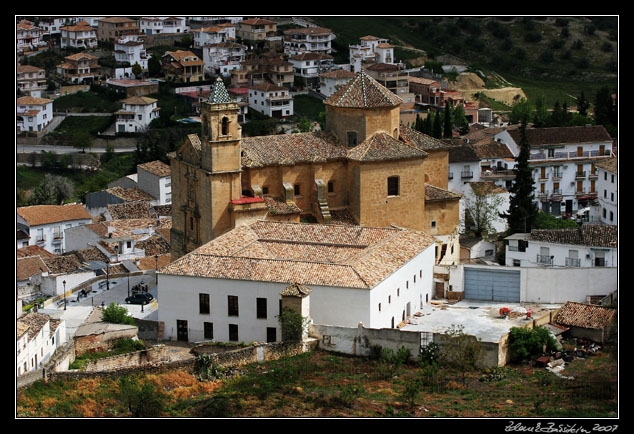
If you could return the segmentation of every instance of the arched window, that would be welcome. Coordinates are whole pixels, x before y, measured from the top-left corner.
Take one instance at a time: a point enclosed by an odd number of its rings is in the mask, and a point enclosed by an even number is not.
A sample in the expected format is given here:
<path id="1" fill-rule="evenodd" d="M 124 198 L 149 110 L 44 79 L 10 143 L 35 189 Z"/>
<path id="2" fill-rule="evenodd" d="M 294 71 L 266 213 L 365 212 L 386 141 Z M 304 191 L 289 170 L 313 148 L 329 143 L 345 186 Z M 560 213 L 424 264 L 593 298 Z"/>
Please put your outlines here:
<path id="1" fill-rule="evenodd" d="M 395 128 L 393 131 L 393 138 L 398 140 L 398 128 Z"/>

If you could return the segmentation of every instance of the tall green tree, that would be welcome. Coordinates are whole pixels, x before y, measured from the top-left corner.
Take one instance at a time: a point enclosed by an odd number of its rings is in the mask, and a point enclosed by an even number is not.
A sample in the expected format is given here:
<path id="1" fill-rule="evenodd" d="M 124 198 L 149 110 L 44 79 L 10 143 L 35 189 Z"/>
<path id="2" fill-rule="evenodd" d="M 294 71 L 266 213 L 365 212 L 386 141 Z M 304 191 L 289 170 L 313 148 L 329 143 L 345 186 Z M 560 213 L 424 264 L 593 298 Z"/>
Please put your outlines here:
<path id="1" fill-rule="evenodd" d="M 577 109 L 578 113 L 582 116 L 587 116 L 590 103 L 585 97 L 583 90 L 580 95 L 577 99 Z"/>
<path id="2" fill-rule="evenodd" d="M 544 96 L 540 95 L 537 99 L 535 103 L 535 108 L 533 114 L 533 126 L 536 128 L 541 128 L 546 126 L 549 116 L 546 105 L 546 101 Z"/>
<path id="3" fill-rule="evenodd" d="M 441 117 L 441 113 L 437 111 L 434 115 L 433 124 L 432 134 L 431 135 L 435 138 L 440 139 L 442 138 L 442 134 Z"/>
<path id="4" fill-rule="evenodd" d="M 453 125 L 459 129 L 460 136 L 461 135 L 467 134 L 469 131 L 469 123 L 466 116 L 463 104 L 459 104 L 453 111 L 452 115 L 453 121 Z"/>
<path id="5" fill-rule="evenodd" d="M 161 63 L 159 59 L 156 55 L 153 55 L 149 58 L 148 63 L 148 72 L 151 77 L 155 77 L 160 75 L 161 71 Z"/>
<path id="6" fill-rule="evenodd" d="M 520 124 L 520 152 L 516 158 L 515 179 L 509 191 L 511 193 L 510 198 L 509 209 L 507 213 L 501 213 L 500 216 L 507 219 L 510 233 L 524 232 L 528 232 L 535 227 L 535 222 L 538 211 L 537 206 L 533 200 L 534 183 L 531 169 L 528 162 L 530 153 L 530 146 L 527 139 L 526 130 L 527 119 L 525 117 Z"/>
<path id="7" fill-rule="evenodd" d="M 445 105 L 443 117 L 444 124 L 443 133 L 444 138 L 451 138 L 453 135 L 452 114 L 453 110 L 451 101 L 448 101 Z"/>
<path id="8" fill-rule="evenodd" d="M 608 87 L 603 87 L 598 90 L 595 97 L 594 110 L 594 119 L 597 125 L 602 125 L 612 134 L 616 134 L 617 120 L 617 107 L 616 102 L 612 97 L 612 93 Z"/>

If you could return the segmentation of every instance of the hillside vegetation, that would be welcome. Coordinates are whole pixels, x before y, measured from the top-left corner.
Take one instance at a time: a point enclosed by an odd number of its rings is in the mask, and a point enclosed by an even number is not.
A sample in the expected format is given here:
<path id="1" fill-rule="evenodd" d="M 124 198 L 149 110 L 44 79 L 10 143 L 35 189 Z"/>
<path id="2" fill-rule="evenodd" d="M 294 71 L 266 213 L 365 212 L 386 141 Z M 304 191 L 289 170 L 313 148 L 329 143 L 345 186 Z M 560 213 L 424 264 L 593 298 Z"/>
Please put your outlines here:
<path id="1" fill-rule="evenodd" d="M 470 70 L 480 70 L 486 75 L 486 87 L 520 86 L 529 100 L 545 95 L 547 104 L 566 101 L 569 106 L 574 105 L 574 100 L 582 91 L 587 95 L 594 95 L 599 88 L 607 85 L 612 91 L 617 88 L 618 68 L 618 17 L 431 17 L 427 16 L 391 17 L 342 17 L 328 16 L 309 18 L 317 24 L 332 29 L 337 37 L 333 42 L 336 63 L 348 63 L 349 44 L 358 44 L 360 37 L 370 35 L 386 38 L 395 46 L 395 58 L 416 66 L 448 54 L 459 57 L 469 64 Z"/>

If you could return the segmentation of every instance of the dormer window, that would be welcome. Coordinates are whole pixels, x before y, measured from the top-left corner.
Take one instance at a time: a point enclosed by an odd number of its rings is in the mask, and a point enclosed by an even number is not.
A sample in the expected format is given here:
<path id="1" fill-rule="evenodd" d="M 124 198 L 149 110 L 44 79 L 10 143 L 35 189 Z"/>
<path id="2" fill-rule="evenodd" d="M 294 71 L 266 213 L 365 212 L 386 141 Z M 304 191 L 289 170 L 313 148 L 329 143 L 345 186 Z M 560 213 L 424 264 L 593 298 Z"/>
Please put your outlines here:
<path id="1" fill-rule="evenodd" d="M 347 133 L 347 139 L 348 147 L 353 147 L 357 145 L 357 133 L 353 131 L 351 131 Z"/>

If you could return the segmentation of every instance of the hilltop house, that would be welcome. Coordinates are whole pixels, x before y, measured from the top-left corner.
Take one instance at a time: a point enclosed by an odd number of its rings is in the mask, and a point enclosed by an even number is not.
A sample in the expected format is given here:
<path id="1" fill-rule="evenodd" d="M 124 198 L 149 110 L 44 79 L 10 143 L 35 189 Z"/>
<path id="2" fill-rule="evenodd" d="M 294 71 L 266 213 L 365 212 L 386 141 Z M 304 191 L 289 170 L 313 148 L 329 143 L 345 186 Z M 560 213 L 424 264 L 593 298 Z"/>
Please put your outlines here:
<path id="1" fill-rule="evenodd" d="M 261 84 L 249 87 L 249 94 L 248 98 L 249 108 L 270 117 L 277 118 L 285 118 L 293 115 L 293 98 L 288 88 L 281 86 L 277 86 L 270 84 Z"/>
<path id="2" fill-rule="evenodd" d="M 16 339 L 16 370 L 18 377 L 32 371 L 41 368 L 44 363 L 55 353 L 56 349 L 66 342 L 66 324 L 64 320 L 54 319 L 48 315 L 37 312 L 31 312 L 17 318 L 16 325 L 17 334 Z"/>
<path id="3" fill-rule="evenodd" d="M 63 62 L 57 66 L 57 74 L 61 76 L 62 78 L 75 84 L 90 84 L 99 75 L 98 68 L 98 57 L 82 52 L 71 55 L 65 57 Z"/>
<path id="4" fill-rule="evenodd" d="M 215 75 L 219 74 L 226 77 L 230 76 L 232 71 L 240 68 L 241 64 L 245 58 L 246 46 L 231 41 L 218 43 L 206 44 L 202 47 L 204 65 L 206 70 Z"/>
<path id="5" fill-rule="evenodd" d="M 360 71 L 365 64 L 379 63 L 390 64 L 395 64 L 394 57 L 394 46 L 388 43 L 387 39 L 369 35 L 360 38 L 360 44 L 356 45 L 349 45 L 349 57 L 351 70 L 356 73 Z"/>
<path id="6" fill-rule="evenodd" d="M 598 218 L 602 224 L 618 225 L 618 159 L 614 157 L 598 162 L 596 166 L 598 178 L 597 186 L 599 206 L 597 208 Z"/>
<path id="7" fill-rule="evenodd" d="M 323 96 L 327 98 L 333 94 L 342 87 L 346 85 L 351 79 L 355 77 L 354 73 L 344 69 L 339 69 L 319 74 L 319 93 Z"/>
<path id="8" fill-rule="evenodd" d="M 311 53 L 330 54 L 332 50 L 331 42 L 335 39 L 334 33 L 329 28 L 313 27 L 307 27 L 303 28 L 289 29 L 284 31 L 284 52 L 290 57 L 303 54 Z"/>
<path id="9" fill-rule="evenodd" d="M 113 43 L 113 44 L 118 40 L 127 35 L 139 35 L 140 31 L 137 20 L 131 19 L 127 17 L 115 16 L 117 17 L 111 17 L 103 18 L 98 20 L 97 35 L 98 40 Z"/>
<path id="10" fill-rule="evenodd" d="M 16 24 L 16 52 L 20 54 L 38 51 L 47 48 L 47 43 L 42 40 L 42 29 L 34 25 L 34 23 L 27 20 L 22 20 Z"/>
<path id="11" fill-rule="evenodd" d="M 152 121 L 159 118 L 159 113 L 160 107 L 158 107 L 156 99 L 143 96 L 135 96 L 122 100 L 122 108 L 115 113 L 115 131 L 118 133 L 136 133 L 145 131 Z"/>
<path id="12" fill-rule="evenodd" d="M 380 328 L 395 327 L 431 300 L 434 257 L 434 238 L 422 232 L 392 227 L 385 228 L 264 221 L 258 221 L 234 229 L 160 269 L 158 292 L 162 308 L 159 312 L 159 321 L 164 322 L 164 339 L 196 342 L 204 340 L 273 342 L 281 340 L 280 326 L 276 317 L 282 309 L 282 294 L 287 287 L 297 284 L 310 289 L 309 315 L 314 323 L 355 327 L 361 322 L 367 327 Z"/>
<path id="13" fill-rule="evenodd" d="M 72 48 L 87 49 L 97 48 L 97 38 L 96 29 L 92 27 L 85 21 L 81 21 L 73 25 L 61 27 L 60 46 L 63 50 L 68 47 Z"/>
<path id="14" fill-rule="evenodd" d="M 31 65 L 17 65 L 17 74 L 16 78 L 18 91 L 22 93 L 25 96 L 29 96 L 35 98 L 40 98 L 42 93 L 47 87 L 45 70 Z"/>
<path id="15" fill-rule="evenodd" d="M 144 41 L 137 35 L 126 35 L 116 41 L 114 45 L 114 54 L 116 62 L 127 63 L 131 66 L 139 64 L 143 71 L 147 71 L 148 63 L 148 58 L 147 53 L 144 47 Z"/>
<path id="16" fill-rule="evenodd" d="M 92 222 L 92 218 L 86 209 L 82 204 L 75 203 L 64 205 L 42 205 L 22 207 L 17 207 L 16 220 L 17 224 L 24 229 L 29 235 L 28 245 L 38 245 L 50 252 L 55 253 L 61 253 L 66 251 L 64 235 L 64 230 L 70 227 L 87 224 Z"/>
<path id="17" fill-rule="evenodd" d="M 313 88 L 317 87 L 319 83 L 319 75 L 330 70 L 333 65 L 333 57 L 327 54 L 315 52 L 310 52 L 293 55 L 288 58 L 289 62 L 293 64 L 295 76 L 303 78 L 307 86 Z"/>
<path id="18" fill-rule="evenodd" d="M 182 34 L 187 32 L 186 21 L 184 17 L 140 17 L 139 24 L 140 31 L 148 36 L 159 34 Z"/>
<path id="19" fill-rule="evenodd" d="M 273 38 L 277 38 L 277 23 L 274 21 L 258 18 L 253 18 L 240 21 L 237 24 L 238 28 L 236 33 L 242 40 L 261 41 Z"/>
<path id="20" fill-rule="evenodd" d="M 507 242 L 506 253 L 506 266 L 538 267 L 616 267 L 618 263 L 618 233 L 617 226 L 594 224 L 584 224 L 577 228 L 553 229 L 534 229 L 529 233 L 523 234 L 517 233 L 505 238 Z"/>
<path id="21" fill-rule="evenodd" d="M 173 80 L 187 83 L 201 81 L 204 79 L 204 62 L 196 55 L 190 51 L 179 50 L 175 51 L 166 51 L 161 59 L 162 67 L 166 77 Z"/>
<path id="22" fill-rule="evenodd" d="M 40 132 L 46 129 L 47 125 L 53 120 L 53 100 L 29 96 L 25 96 L 17 99 L 16 103 L 17 107 L 16 120 L 16 128 L 18 132 L 25 131 L 29 131 Z"/>
<path id="23" fill-rule="evenodd" d="M 602 125 L 588 126 L 544 128 L 529 128 L 525 130 L 530 148 L 529 165 L 532 169 L 536 190 L 535 199 L 542 211 L 556 216 L 568 215 L 587 206 L 598 197 L 597 179 L 598 175 L 596 164 L 613 156 L 612 150 L 613 140 Z M 520 133 L 519 128 L 498 133 L 495 137 L 502 143 L 508 146 L 514 156 L 519 154 Z"/>

